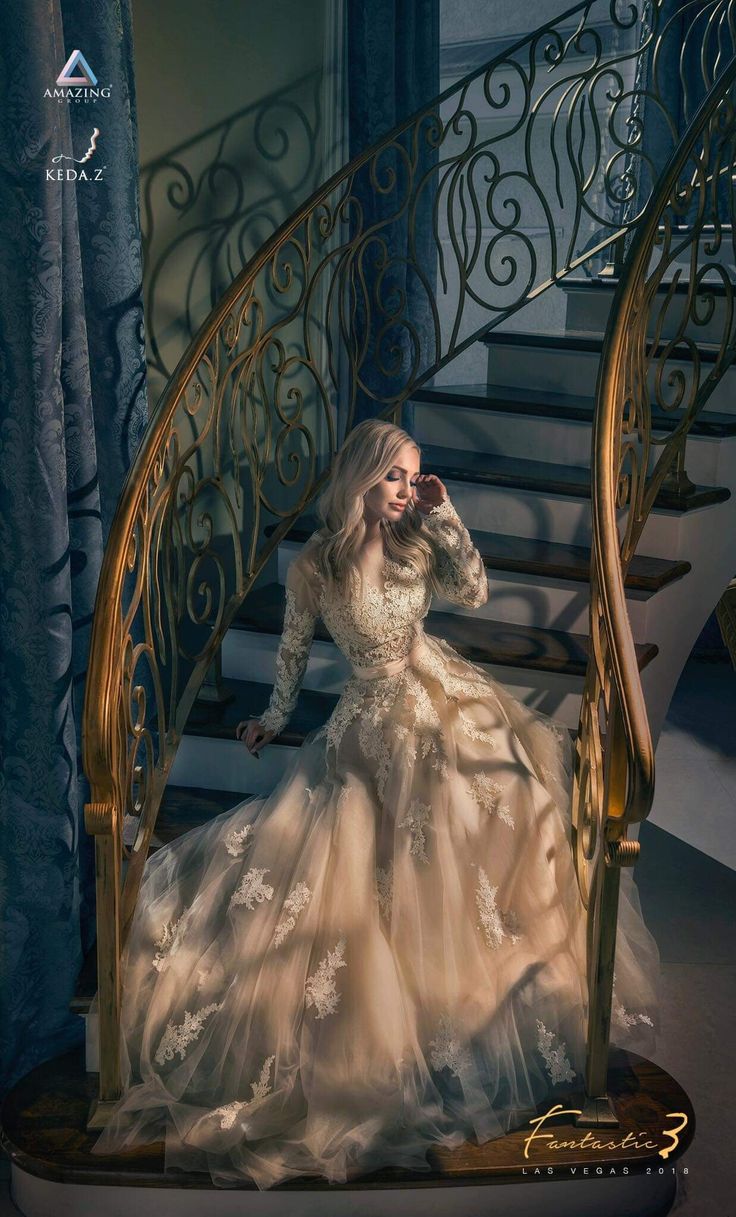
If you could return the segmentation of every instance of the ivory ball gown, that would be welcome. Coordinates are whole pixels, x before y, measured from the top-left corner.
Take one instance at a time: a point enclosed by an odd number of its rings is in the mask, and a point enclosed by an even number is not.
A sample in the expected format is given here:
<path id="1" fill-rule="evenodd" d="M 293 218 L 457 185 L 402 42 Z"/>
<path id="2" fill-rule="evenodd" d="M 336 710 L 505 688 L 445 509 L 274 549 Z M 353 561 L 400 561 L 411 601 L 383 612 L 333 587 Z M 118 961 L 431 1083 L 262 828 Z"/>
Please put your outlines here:
<path id="1" fill-rule="evenodd" d="M 269 796 L 255 796 L 164 846 L 148 859 L 123 961 L 122 1060 L 124 1092 L 92 1152 L 108 1154 L 154 1140 L 165 1140 L 165 1168 L 209 1171 L 215 1186 L 235 1186 L 250 1177 L 261 1190 L 302 1173 L 341 1182 L 386 1165 L 428 1171 L 427 1150 L 475 1138 L 479 1144 L 527 1122 L 539 1103 L 583 1091 L 586 1023 L 586 916 L 578 894 L 571 844 L 572 742 L 564 725 L 526 706 L 480 668 L 422 630 L 432 591 L 413 566 L 385 557 L 383 589 L 371 584 L 351 602 L 326 595 L 313 562 L 315 532 L 287 570 L 285 618 L 271 700 L 260 721 L 268 729 L 282 729 L 294 709 L 318 614 L 354 669 L 328 722 L 309 733 Z M 624 870 L 618 925 L 612 1039 L 624 1046 L 651 1053 L 658 1020 L 658 949 L 642 918 L 636 886 Z M 447 600 L 476 608 L 489 598 L 485 564 L 448 497 L 425 516 L 422 525 Z"/>

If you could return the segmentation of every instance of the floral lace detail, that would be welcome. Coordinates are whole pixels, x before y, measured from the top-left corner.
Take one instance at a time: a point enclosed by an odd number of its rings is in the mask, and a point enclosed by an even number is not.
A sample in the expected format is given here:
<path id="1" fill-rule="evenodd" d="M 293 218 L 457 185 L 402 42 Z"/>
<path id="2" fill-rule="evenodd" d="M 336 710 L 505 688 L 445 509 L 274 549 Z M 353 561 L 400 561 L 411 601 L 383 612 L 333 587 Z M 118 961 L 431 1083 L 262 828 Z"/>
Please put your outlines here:
<path id="1" fill-rule="evenodd" d="M 431 602 L 431 590 L 419 571 L 407 564 L 396 562 L 384 556 L 384 586 L 382 590 L 367 582 L 362 593 L 357 586 L 350 594 L 328 596 L 323 587 L 320 602 L 320 614 L 335 642 L 351 664 L 370 666 L 406 657 L 412 647 L 416 622 L 426 616 Z"/>
<path id="2" fill-rule="evenodd" d="M 416 743 L 412 737 L 409 727 L 401 723 L 394 724 L 394 733 L 397 739 L 401 741 L 401 748 L 402 754 L 412 761 L 416 761 L 417 755 Z"/>
<path id="3" fill-rule="evenodd" d="M 254 909 L 253 900 L 261 903 L 265 900 L 271 900 L 274 893 L 273 886 L 263 883 L 263 876 L 268 872 L 268 868 L 251 868 L 243 877 L 238 887 L 230 898 L 229 908 L 243 904 L 249 909 Z"/>
<path id="4" fill-rule="evenodd" d="M 384 561 L 384 584 L 383 591 L 368 581 L 364 586 L 364 593 L 362 597 L 357 595 L 352 607 L 352 616 L 362 633 L 369 637 L 385 638 L 387 624 L 401 620 L 406 610 L 407 589 L 403 582 L 398 582 L 391 576 L 390 571 L 405 570 L 402 566 L 385 556 Z M 406 653 L 405 640 L 401 639 L 401 648 L 393 658 Z M 386 662 L 384 657 L 380 662 Z"/>
<path id="5" fill-rule="evenodd" d="M 393 897 L 393 881 L 394 863 L 390 862 L 388 868 L 384 869 L 379 867 L 376 868 L 376 890 L 375 897 L 378 901 L 380 910 L 383 915 L 388 918 L 390 914 Z"/>
<path id="6" fill-rule="evenodd" d="M 269 704 L 258 720 L 263 728 L 268 731 L 280 732 L 291 717 L 296 704 L 299 689 L 306 670 L 316 622 L 316 617 L 307 606 L 299 610 L 296 592 L 286 584 L 284 625 L 276 656 L 276 677 Z"/>
<path id="7" fill-rule="evenodd" d="M 644 1023 L 654 1028 L 653 1022 L 650 1016 L 643 1012 L 633 1013 L 628 1011 L 614 995 L 612 1003 L 612 1020 L 624 1028 L 629 1028 L 639 1023 Z"/>
<path id="8" fill-rule="evenodd" d="M 448 775 L 448 759 L 442 744 L 442 727 L 440 718 L 432 702 L 431 696 L 425 686 L 409 668 L 403 672 L 406 695 L 413 700 L 413 730 L 421 740 L 421 755 L 423 760 L 430 755 L 430 764 L 445 779 Z"/>
<path id="9" fill-rule="evenodd" d="M 168 968 L 171 958 L 180 947 L 184 928 L 188 919 L 188 914 L 183 914 L 175 922 L 168 921 L 163 925 L 160 937 L 153 943 L 158 949 L 152 960 L 152 967 L 162 974 Z"/>
<path id="10" fill-rule="evenodd" d="M 228 853 L 235 857 L 239 857 L 243 855 L 251 842 L 255 831 L 253 825 L 247 824 L 241 829 L 233 829 L 227 836 L 224 841 Z"/>
<path id="11" fill-rule="evenodd" d="M 558 1047 L 553 1047 L 553 1042 L 557 1037 L 554 1032 L 548 1030 L 543 1022 L 537 1018 L 536 1022 L 538 1033 L 537 1047 L 544 1060 L 547 1071 L 554 1085 L 562 1081 L 570 1082 L 577 1076 L 565 1054 L 566 1044 L 560 1040 Z"/>
<path id="12" fill-rule="evenodd" d="M 168 1060 L 173 1060 L 175 1053 L 179 1053 L 182 1060 L 190 1043 L 196 1040 L 201 1033 L 206 1018 L 213 1012 L 222 1008 L 223 1003 L 213 1003 L 202 1008 L 193 1014 L 188 1011 L 184 1012 L 184 1021 L 180 1024 L 175 1024 L 169 1021 L 156 1053 L 155 1060 L 159 1065 Z"/>
<path id="13" fill-rule="evenodd" d="M 321 1019 L 336 1011 L 340 1000 L 340 994 L 336 992 L 335 975 L 336 969 L 348 966 L 343 957 L 346 945 L 346 938 L 342 935 L 333 950 L 328 950 L 327 956 L 320 963 L 315 973 L 306 979 L 305 988 L 305 1001 L 307 1007 L 315 1006 L 317 1010 L 315 1017 Z"/>
<path id="14" fill-rule="evenodd" d="M 459 518 L 449 496 L 446 496 L 440 503 L 432 507 L 426 518 L 428 520 L 446 522 L 454 522 Z M 459 548 L 460 540 L 457 531 L 448 528 L 448 547 L 455 549 Z"/>
<path id="15" fill-rule="evenodd" d="M 449 1015 L 443 1014 L 440 1018 L 435 1038 L 429 1041 L 430 1053 L 430 1061 L 433 1069 L 438 1071 L 445 1067 L 449 1068 L 454 1074 L 460 1077 L 462 1072 L 470 1068 L 472 1064 L 472 1056 L 466 1045 L 462 1043 L 458 1031 Z"/>
<path id="16" fill-rule="evenodd" d="M 375 779 L 379 801 L 383 804 L 385 799 L 386 785 L 390 773 L 391 753 L 383 735 L 382 724 L 385 707 L 383 700 L 379 698 L 376 702 L 364 709 L 359 721 L 358 737 L 359 745 L 364 756 L 375 761 Z"/>
<path id="17" fill-rule="evenodd" d="M 274 945 L 277 947 L 281 945 L 288 935 L 294 929 L 299 914 L 309 901 L 312 894 L 311 889 L 303 882 L 298 882 L 284 902 L 284 909 L 289 915 L 277 925 L 274 934 Z"/>
<path id="18" fill-rule="evenodd" d="M 497 750 L 498 744 L 495 734 L 489 730 L 488 731 L 478 727 L 474 720 L 460 707 L 458 707 L 458 716 L 461 728 L 466 735 L 472 739 L 485 744 L 493 750 Z"/>
<path id="19" fill-rule="evenodd" d="M 483 670 L 466 660 L 443 639 L 435 638 L 431 641 L 442 652 L 438 655 L 431 645 L 419 658 L 414 665 L 416 671 L 436 679 L 448 697 L 455 700 L 465 697 L 486 701 L 491 698 L 499 702 L 489 678 Z M 447 660 L 460 664 L 471 671 L 473 676 L 459 676 L 452 672 L 447 665 Z"/>
<path id="20" fill-rule="evenodd" d="M 484 771 L 479 771 L 474 776 L 468 791 L 477 803 L 491 814 L 497 814 L 511 829 L 515 829 L 515 821 L 509 806 L 499 802 L 504 792 L 503 786 Z"/>
<path id="21" fill-rule="evenodd" d="M 271 1067 L 275 1059 L 275 1055 L 271 1055 L 264 1061 L 258 1081 L 250 1083 L 253 1094 L 249 1100 L 237 1100 L 214 1109 L 210 1114 L 220 1118 L 220 1130 L 228 1130 L 233 1128 L 238 1117 L 258 1100 L 267 1096 L 271 1089 L 271 1085 L 269 1081 Z M 241 1130 L 247 1132 L 249 1127 L 247 1122 L 240 1122 Z"/>
<path id="22" fill-rule="evenodd" d="M 650 1016 L 643 1012 L 634 1013 L 627 1010 L 616 996 L 615 987 L 616 974 L 614 969 L 613 978 L 612 1007 L 612 1021 L 616 1023 L 623 1028 L 627 1029 L 639 1023 L 643 1023 L 653 1028 L 654 1024 Z"/>
<path id="23" fill-rule="evenodd" d="M 363 707 L 364 695 L 364 690 L 359 688 L 357 681 L 348 681 L 338 702 L 332 714 L 326 724 L 326 746 L 337 751 L 341 743 L 344 733 L 351 723 L 360 716 Z"/>
<path id="24" fill-rule="evenodd" d="M 410 854 L 417 857 L 423 862 L 429 864 L 429 859 L 426 853 L 426 844 L 425 829 L 430 820 L 431 808 L 428 804 L 422 802 L 418 799 L 413 799 L 408 808 L 406 816 L 397 826 L 401 828 L 405 827 L 409 829 L 412 837 L 410 849 Z"/>
<path id="25" fill-rule="evenodd" d="M 516 915 L 510 911 L 505 912 L 499 909 L 496 903 L 497 885 L 492 885 L 485 870 L 478 866 L 479 880 L 476 892 L 476 902 L 480 916 L 480 922 L 478 928 L 483 930 L 489 946 L 495 950 L 500 946 L 507 935 L 513 944 L 517 943 L 522 936 Z"/>
<path id="26" fill-rule="evenodd" d="M 486 603 L 489 595 L 488 580 L 483 558 L 448 497 L 443 502 L 437 505 L 425 516 L 424 525 L 430 536 L 434 554 L 434 570 L 444 596 L 452 602 L 469 607 L 478 607 Z"/>
<path id="27" fill-rule="evenodd" d="M 237 1117 L 248 1105 L 248 1101 L 234 1101 L 228 1104 L 223 1105 L 213 1110 L 210 1114 L 214 1117 L 220 1117 L 220 1130 L 228 1130 L 234 1127 Z M 240 1127 L 242 1131 L 247 1131 L 248 1127 L 247 1122 L 241 1122 Z"/>

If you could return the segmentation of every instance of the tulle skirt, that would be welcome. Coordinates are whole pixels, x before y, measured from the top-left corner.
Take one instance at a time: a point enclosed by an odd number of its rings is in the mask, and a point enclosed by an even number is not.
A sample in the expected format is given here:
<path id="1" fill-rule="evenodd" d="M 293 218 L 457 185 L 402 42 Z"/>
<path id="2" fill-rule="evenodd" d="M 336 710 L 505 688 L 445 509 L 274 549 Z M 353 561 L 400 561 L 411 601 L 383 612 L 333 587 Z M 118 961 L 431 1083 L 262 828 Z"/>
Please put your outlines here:
<path id="1" fill-rule="evenodd" d="M 329 722 L 309 734 L 270 795 L 252 797 L 158 850 L 148 859 L 123 959 L 122 1050 L 123 1094 L 92 1152 L 106 1155 L 156 1140 L 165 1141 L 165 1170 L 208 1170 L 216 1187 L 252 1180 L 261 1189 L 302 1174 L 343 1182 L 386 1165 L 428 1171 L 427 1150 L 494 1138 L 529 1121 L 541 1103 L 583 1092 L 587 1006 L 586 921 L 573 864 L 570 813 L 572 742 L 564 725 L 525 706 L 498 682 L 443 641 L 428 637 L 402 672 L 370 679 L 351 676 Z M 651 1055 L 659 1022 L 657 945 L 643 922 L 636 886 L 625 869 L 621 882 L 611 1041 Z"/>

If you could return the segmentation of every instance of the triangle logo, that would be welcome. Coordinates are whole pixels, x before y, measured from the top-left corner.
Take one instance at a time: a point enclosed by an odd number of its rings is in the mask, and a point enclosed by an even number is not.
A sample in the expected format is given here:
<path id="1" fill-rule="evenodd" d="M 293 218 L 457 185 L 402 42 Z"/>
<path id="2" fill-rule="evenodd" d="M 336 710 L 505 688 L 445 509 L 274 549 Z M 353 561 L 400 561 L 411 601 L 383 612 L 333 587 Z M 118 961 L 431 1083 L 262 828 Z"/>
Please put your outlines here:
<path id="1" fill-rule="evenodd" d="M 65 64 L 56 81 L 56 85 L 73 85 L 96 86 L 97 79 L 81 50 L 75 49 Z"/>

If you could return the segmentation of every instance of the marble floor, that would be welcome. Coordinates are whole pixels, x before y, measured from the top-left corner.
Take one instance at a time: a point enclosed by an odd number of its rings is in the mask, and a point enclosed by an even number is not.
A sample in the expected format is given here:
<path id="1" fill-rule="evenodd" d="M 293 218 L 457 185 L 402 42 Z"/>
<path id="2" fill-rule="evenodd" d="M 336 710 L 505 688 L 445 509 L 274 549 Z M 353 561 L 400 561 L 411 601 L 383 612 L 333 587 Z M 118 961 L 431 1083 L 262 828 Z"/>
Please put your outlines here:
<path id="1" fill-rule="evenodd" d="M 697 1128 L 693 1144 L 679 1164 L 687 1167 L 673 1212 L 680 1217 L 726 1217 L 734 1212 L 732 1152 L 733 1094 L 736 1071 L 732 1045 L 736 982 L 736 672 L 729 663 L 707 663 L 690 660 L 683 671 L 656 751 L 656 799 L 649 819 L 640 829 L 641 856 L 635 871 L 644 916 L 659 946 L 662 966 L 663 1033 L 657 1061 L 681 1083 L 694 1104 Z M 717 851 L 730 865 L 714 860 Z"/>
<path id="2" fill-rule="evenodd" d="M 733 1010 L 736 1005 L 736 745 L 736 673 L 730 664 L 690 660 L 679 682 L 657 750 L 657 793 L 651 817 L 640 829 L 641 856 L 635 871 L 644 917 L 659 945 L 662 967 L 662 1035 L 657 1059 L 684 1087 L 696 1108 L 697 1130 L 691 1149 L 679 1161 L 679 1195 L 671 1212 L 680 1217 L 726 1217 L 735 1212 L 733 1198 L 734 1170 L 726 1165 L 734 1152 L 727 1131 L 733 1123 L 731 1103 L 734 1087 Z M 18 1213 L 9 1196 L 8 1160 L 0 1160 L 0 1217 L 13 1217 Z M 714 853 L 729 859 L 729 866 L 715 860 Z"/>

